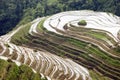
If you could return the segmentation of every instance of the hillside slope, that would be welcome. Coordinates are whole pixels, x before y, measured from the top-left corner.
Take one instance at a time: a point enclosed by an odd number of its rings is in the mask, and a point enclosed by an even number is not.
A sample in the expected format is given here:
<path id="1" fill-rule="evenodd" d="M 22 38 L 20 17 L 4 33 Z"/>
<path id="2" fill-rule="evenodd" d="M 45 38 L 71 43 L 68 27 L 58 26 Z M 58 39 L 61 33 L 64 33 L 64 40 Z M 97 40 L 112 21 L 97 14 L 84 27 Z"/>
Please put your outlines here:
<path id="1" fill-rule="evenodd" d="M 118 0 L 16 0 L 18 1 L 14 0 L 1 0 L 0 3 L 0 35 L 2 35 L 9 32 L 11 30 L 17 25 L 25 24 L 25 23 L 29 22 L 38 17 L 43 16 L 49 15 L 64 11 L 75 10 L 82 10 L 87 9 L 97 11 L 101 11 L 110 12 L 119 16 L 120 16 L 120 1 Z"/>
<path id="2" fill-rule="evenodd" d="M 0 55 L 0 57 L 1 58 L 0 61 L 0 80 L 48 80 L 44 78 L 41 78 L 40 74 L 38 73 L 33 72 L 31 68 L 25 65 L 20 65 L 19 63 L 19 66 L 17 62 L 17 65 L 10 60 L 8 59 L 9 60 L 7 61 L 3 60 L 1 59 L 6 59 L 8 58 L 4 57 L 2 57 Z"/>
<path id="3" fill-rule="evenodd" d="M 68 11 L 55 14 L 51 16 L 43 17 L 38 18 L 31 22 L 21 26 L 7 34 L 0 37 L 0 55 L 3 56 L 7 57 L 12 60 L 14 60 L 23 64 L 27 65 L 33 69 L 37 72 L 44 75 L 45 77 L 46 75 L 48 79 L 57 80 L 112 80 L 110 79 L 119 80 L 120 78 L 120 42 L 119 44 L 120 38 L 119 32 L 120 28 L 120 17 L 117 16 L 110 13 L 100 12 L 96 12 L 88 10 L 83 10 L 79 11 Z"/>

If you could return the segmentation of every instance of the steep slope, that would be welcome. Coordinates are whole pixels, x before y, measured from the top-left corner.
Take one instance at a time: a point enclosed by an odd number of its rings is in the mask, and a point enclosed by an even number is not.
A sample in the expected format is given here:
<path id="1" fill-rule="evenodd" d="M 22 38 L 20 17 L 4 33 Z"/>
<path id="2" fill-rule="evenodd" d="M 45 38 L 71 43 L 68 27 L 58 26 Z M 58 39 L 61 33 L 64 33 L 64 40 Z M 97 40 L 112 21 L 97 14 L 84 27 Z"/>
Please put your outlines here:
<path id="1" fill-rule="evenodd" d="M 41 76 L 37 73 L 33 72 L 31 68 L 25 65 L 21 65 L 19 64 L 18 66 L 18 62 L 16 66 L 15 62 L 14 64 L 9 58 L 8 61 L 4 61 L 7 59 L 6 57 L 2 57 L 0 56 L 1 59 L 0 60 L 0 79 L 3 80 L 31 80 L 29 79 L 34 80 L 47 80 L 45 78 L 41 78 Z M 5 60 L 1 60 L 3 59 L 5 59 Z"/>
<path id="2" fill-rule="evenodd" d="M 0 37 L 0 55 L 22 63 L 27 65 L 35 70 L 41 74 L 41 73 L 49 78 L 53 80 L 107 80 L 112 80 L 110 79 L 119 80 L 120 78 L 120 48 L 119 39 L 120 21 L 120 17 L 113 15 L 110 13 L 101 12 L 97 12 L 86 10 L 83 10 L 79 11 L 71 11 L 63 12 L 56 14 L 52 16 L 38 18 L 31 22 L 18 28 L 18 29 L 14 30 L 10 33 Z M 84 20 L 87 24 L 83 25 L 79 23 Z"/>
<path id="3" fill-rule="evenodd" d="M 51 79 L 55 79 L 59 80 L 64 79 L 74 80 L 85 79 L 83 80 L 89 79 L 89 74 L 87 70 L 81 66 L 72 61 L 68 59 L 64 59 L 57 56 L 51 54 L 45 51 L 36 51 L 32 49 L 24 47 L 17 46 L 11 43 L 5 43 L 1 41 L 1 46 L 3 49 L 1 52 L 1 56 L 4 56 L 16 61 L 20 62 L 29 66 L 35 70 L 36 71 L 45 75 L 45 76 L 49 76 Z M 73 63 L 74 65 L 74 66 L 72 65 Z"/>

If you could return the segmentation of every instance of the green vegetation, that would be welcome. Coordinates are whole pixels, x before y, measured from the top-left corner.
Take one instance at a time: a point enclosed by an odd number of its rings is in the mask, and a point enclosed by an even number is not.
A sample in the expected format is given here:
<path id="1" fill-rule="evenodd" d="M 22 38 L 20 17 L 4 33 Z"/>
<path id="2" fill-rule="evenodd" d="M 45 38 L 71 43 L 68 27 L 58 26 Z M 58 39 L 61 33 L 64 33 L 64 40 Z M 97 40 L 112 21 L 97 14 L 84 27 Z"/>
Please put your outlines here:
<path id="1" fill-rule="evenodd" d="M 83 26 L 87 25 L 87 22 L 84 20 L 82 20 L 78 22 L 78 25 L 83 25 Z"/>
<path id="2" fill-rule="evenodd" d="M 46 30 L 43 26 L 43 24 L 46 19 L 47 18 L 45 18 L 41 20 L 37 27 L 37 31 L 41 34 L 44 33 L 43 35 L 33 36 L 28 34 L 29 28 L 30 30 L 31 23 L 27 24 L 16 33 L 12 38 L 11 42 L 21 45 L 23 44 L 32 48 L 37 47 L 32 51 L 36 52 L 40 49 L 43 49 L 51 53 L 58 55 L 58 56 L 71 58 L 78 63 L 83 66 L 89 69 L 91 75 L 93 80 L 109 80 L 109 78 L 116 79 L 114 80 L 119 80 L 120 78 L 120 61 L 118 58 L 114 57 L 100 49 L 100 47 L 99 47 L 94 44 L 92 44 L 86 39 L 90 38 L 92 40 L 96 40 L 96 41 L 96 45 L 98 40 L 100 42 L 107 46 L 110 46 L 110 44 L 114 44 L 115 45 L 116 43 L 110 36 L 103 32 L 99 32 L 98 30 L 82 28 L 72 27 L 69 28 L 69 34 L 66 33 L 65 35 L 59 35 L 52 32 Z M 32 6 L 29 8 L 25 7 L 24 13 L 21 19 L 20 25 L 30 21 L 38 16 L 41 16 L 48 15 L 62 11 L 78 9 L 91 9 L 99 11 L 107 11 L 111 12 L 118 14 L 119 12 L 113 10 L 119 10 L 118 8 L 119 4 L 117 1 L 109 0 L 111 1 L 104 0 L 98 1 L 100 0 L 87 0 L 89 1 L 84 0 L 78 1 L 80 0 L 54 0 L 55 1 L 53 4 L 53 0 L 47 0 L 42 2 L 37 1 L 39 0 L 34 0 L 36 1 L 35 5 L 29 5 L 27 6 Z M 38 80 L 39 78 L 39 74 L 34 74 L 31 69 L 26 69 L 26 66 L 20 66 L 20 68 L 16 67 L 14 68 L 10 68 L 8 72 L 9 76 L 5 78 L 11 79 L 11 76 L 15 75 L 14 76 L 15 79 L 18 75 L 18 74 L 22 74 L 18 77 L 22 80 L 26 80 L 29 79 L 34 80 Z M 111 51 L 115 51 L 114 52 L 110 54 L 113 54 L 120 53 L 120 48 L 118 47 L 114 49 L 110 47 Z M 87 25 L 87 22 L 84 20 L 80 20 L 82 21 L 78 22 L 79 25 Z M 88 38 L 83 38 L 82 40 L 81 36 L 85 36 Z M 117 5 L 111 8 L 110 7 L 111 5 Z M 15 74 L 11 71 L 15 70 Z M 106 3 L 109 4 L 110 2 L 110 5 L 106 5 Z M 2 67 L 1 70 L 4 70 Z M 28 3 L 30 3 L 29 0 Z M 34 6 L 36 5 L 37 3 L 37 6 Z M 78 5 L 82 4 L 81 5 L 81 6 Z M 3 65 L 6 66 L 6 64 Z M 6 72 L 3 73 L 6 73 L 7 71 Z"/>
<path id="3" fill-rule="evenodd" d="M 40 75 L 38 73 L 34 73 L 31 68 L 25 65 L 17 66 L 15 63 L 6 61 L 0 59 L 0 80 L 48 80 L 46 79 L 42 79 Z"/>
<path id="4" fill-rule="evenodd" d="M 46 19 L 47 18 L 45 18 L 41 20 L 38 25 L 37 28 L 39 31 L 37 32 L 44 32 L 46 30 L 43 26 L 43 24 Z"/>
<path id="5" fill-rule="evenodd" d="M 22 44 L 23 44 L 29 41 L 29 40 L 24 37 L 29 37 L 29 34 L 28 34 L 31 24 L 32 23 L 29 23 L 23 26 L 22 27 L 17 33 L 14 33 L 16 34 L 12 36 L 11 42 L 12 42 L 19 45 Z"/>
<path id="6" fill-rule="evenodd" d="M 111 44 L 111 43 L 115 45 L 117 44 L 114 40 L 113 38 L 112 38 L 104 32 L 102 32 L 98 30 L 85 28 L 79 27 L 73 27 L 75 26 L 69 28 L 71 32 L 72 31 L 79 33 L 79 36 L 81 34 L 82 35 L 93 38 L 94 39 L 101 41 L 105 44 Z M 72 25 L 71 24 L 71 26 L 72 26 Z"/>
<path id="7" fill-rule="evenodd" d="M 82 10 L 87 9 L 91 10 L 100 11 L 112 12 L 112 13 L 117 15 L 120 16 L 120 1 L 118 0 L 108 0 L 110 1 L 106 0 L 17 0 L 19 1 L 13 0 L 2 0 L 0 3 L 0 25 L 3 27 L 0 27 L 0 35 L 4 34 L 13 29 L 18 23 L 18 25 L 27 24 L 25 23 L 29 22 L 38 17 L 49 15 L 64 11 L 75 10 Z"/>
<path id="8" fill-rule="evenodd" d="M 12 36 L 11 41 L 13 43 L 19 45 L 25 44 L 29 42 L 31 40 L 27 39 L 30 37 L 29 32 L 30 26 L 33 24 L 29 23 L 23 26 L 22 27 L 19 31 Z M 40 33 L 42 33 L 47 30 L 43 27 L 43 24 L 46 19 L 45 17 L 44 19 L 42 19 L 39 23 L 37 27 L 37 31 Z M 36 51 L 36 50 L 35 49 L 35 51 Z"/>
<path id="9" fill-rule="evenodd" d="M 92 36 L 93 36 L 100 39 L 106 39 L 107 41 L 107 38 L 105 34 L 101 32 L 92 32 L 92 31 L 87 34 L 90 34 Z"/>
<path id="10" fill-rule="evenodd" d="M 14 42 L 16 42 L 15 44 L 19 43 L 21 44 L 19 45 L 24 44 L 27 46 L 34 47 L 32 48 L 36 47 L 36 50 L 34 50 L 35 53 L 37 49 L 38 50 L 41 49 L 41 48 L 46 50 L 51 53 L 55 54 L 62 57 L 67 57 L 71 58 L 78 63 L 89 69 L 94 80 L 98 79 L 99 80 L 108 80 L 110 79 L 109 78 L 115 79 L 120 79 L 119 74 L 120 76 L 120 69 L 119 71 L 120 66 L 120 62 L 119 59 L 115 58 L 107 53 L 103 51 L 98 47 L 94 44 L 92 44 L 85 39 L 85 40 L 75 35 L 79 34 L 80 36 L 82 35 L 93 38 L 93 39 L 101 41 L 101 43 L 105 42 L 102 40 L 107 40 L 114 44 L 115 44 L 115 41 L 109 36 L 103 32 L 103 33 L 93 29 L 89 29 L 81 28 L 72 27 L 68 30 L 70 31 L 74 31 L 71 33 L 70 32 L 68 33 L 73 35 L 62 35 L 56 34 L 52 32 L 44 30 L 43 23 L 45 19 L 44 19 L 38 24 L 37 28 L 38 28 L 37 30 L 41 32 L 45 32 L 45 34 L 37 36 L 28 35 L 28 31 L 25 27 L 23 28 L 25 31 L 23 35 L 22 36 L 23 38 L 28 40 L 28 41 L 24 43 L 24 41 L 19 38 L 19 35 L 20 34 L 15 34 L 13 37 L 16 35 L 18 38 L 14 38 Z M 95 73 L 99 73 L 103 74 L 102 76 Z M 20 32 L 22 30 L 21 28 Z M 30 46 L 31 44 L 33 46 Z M 95 69 L 96 71 L 96 72 L 94 71 Z M 74 32 L 76 33 L 73 33 Z M 25 36 L 26 35 L 28 36 Z M 94 75 L 96 76 L 93 76 Z"/>
<path id="11" fill-rule="evenodd" d="M 120 46 L 116 45 L 117 46 L 113 49 L 117 52 L 120 53 Z"/>
<path id="12" fill-rule="evenodd" d="M 120 65 L 117 64 L 120 64 L 120 61 L 119 60 L 115 60 L 109 57 L 105 52 L 101 51 L 98 47 L 88 43 L 83 42 L 83 41 L 72 39 L 70 39 L 69 42 L 74 45 L 77 46 L 83 50 L 88 51 L 89 54 L 93 54 L 99 57 L 104 61 L 108 63 L 109 65 L 113 65 L 117 67 L 119 66 L 120 68 Z"/>
<path id="13" fill-rule="evenodd" d="M 105 64 L 114 65 L 112 66 L 120 68 L 120 65 L 117 64 L 120 64 L 120 61 L 118 60 L 112 59 L 114 58 L 109 57 L 109 55 L 108 55 L 104 52 L 100 50 L 97 46 L 92 46 L 88 48 L 88 50 L 90 53 L 95 55 L 101 59 L 103 61 L 108 63 Z"/>
<path id="14" fill-rule="evenodd" d="M 101 75 L 95 71 L 91 70 L 89 71 L 90 73 L 91 78 L 92 76 L 92 80 L 110 80 L 110 78 L 106 77 L 102 75 Z"/>
<path id="15" fill-rule="evenodd" d="M 74 39 L 68 39 L 68 43 L 69 41 L 70 43 L 79 47 L 83 49 L 85 49 L 85 47 L 86 47 L 88 43 L 85 43 L 85 42 Z"/>

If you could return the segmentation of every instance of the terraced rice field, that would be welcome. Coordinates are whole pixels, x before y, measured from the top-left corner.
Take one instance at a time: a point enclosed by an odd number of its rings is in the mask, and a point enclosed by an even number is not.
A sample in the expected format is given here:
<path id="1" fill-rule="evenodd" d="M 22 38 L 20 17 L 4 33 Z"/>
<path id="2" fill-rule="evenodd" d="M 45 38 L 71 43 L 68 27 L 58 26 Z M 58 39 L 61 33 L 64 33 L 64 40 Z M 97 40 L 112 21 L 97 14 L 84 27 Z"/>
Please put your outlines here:
<path id="1" fill-rule="evenodd" d="M 96 12 L 87 10 L 83 10 L 81 11 L 71 11 L 63 12 L 47 17 L 38 18 L 32 22 L 20 27 L 17 29 L 8 34 L 1 36 L 0 41 L 0 55 L 8 58 L 20 63 L 25 64 L 31 67 L 34 71 L 38 72 L 42 75 L 47 76 L 47 79 L 56 80 L 112 80 L 110 79 L 116 80 L 120 80 L 120 45 L 119 41 L 120 41 L 119 37 L 120 23 L 120 17 L 114 15 L 110 13 L 100 12 Z M 87 23 L 87 25 L 78 25 L 78 22 L 82 20 L 85 20 Z"/>

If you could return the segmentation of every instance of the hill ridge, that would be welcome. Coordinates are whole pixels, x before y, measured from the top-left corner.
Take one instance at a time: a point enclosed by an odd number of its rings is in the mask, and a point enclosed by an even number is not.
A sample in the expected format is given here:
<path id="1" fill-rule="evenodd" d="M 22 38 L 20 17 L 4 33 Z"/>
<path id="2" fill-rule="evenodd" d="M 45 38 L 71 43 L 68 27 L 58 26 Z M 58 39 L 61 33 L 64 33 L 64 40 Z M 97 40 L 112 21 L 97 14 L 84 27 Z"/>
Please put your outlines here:
<path id="1" fill-rule="evenodd" d="M 119 74 L 120 76 L 120 64 L 119 66 L 120 60 L 120 55 L 119 38 L 119 34 L 120 25 L 119 20 L 120 22 L 120 17 L 113 15 L 110 13 L 101 12 L 97 12 L 86 10 L 83 10 L 79 11 L 68 11 L 59 13 L 52 16 L 39 18 L 36 19 L 32 22 L 22 26 L 17 29 L 9 34 L 0 37 L 1 51 L 1 55 L 10 57 L 12 59 L 19 61 L 24 64 L 26 64 L 33 68 L 37 71 L 44 74 L 44 75 L 49 77 L 54 80 L 81 80 L 81 79 L 85 80 L 89 80 L 97 78 L 97 79 L 102 80 L 107 79 L 105 80 L 116 79 L 120 79 Z M 86 24 L 87 25 L 78 24 L 81 20 L 85 20 Z M 113 28 L 116 27 L 115 29 Z"/>

